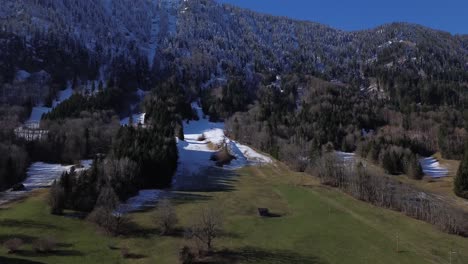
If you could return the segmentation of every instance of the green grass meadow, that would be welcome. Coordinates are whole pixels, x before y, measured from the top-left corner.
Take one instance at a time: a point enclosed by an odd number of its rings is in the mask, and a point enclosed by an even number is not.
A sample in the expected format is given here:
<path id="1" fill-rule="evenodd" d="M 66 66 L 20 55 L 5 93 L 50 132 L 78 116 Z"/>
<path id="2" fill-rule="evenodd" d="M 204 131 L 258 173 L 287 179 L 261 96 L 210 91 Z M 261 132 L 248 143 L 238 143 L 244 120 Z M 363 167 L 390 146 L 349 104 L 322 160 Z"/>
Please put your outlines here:
<path id="1" fill-rule="evenodd" d="M 461 264 L 468 263 L 468 239 L 443 233 L 431 225 L 407 217 L 402 214 L 363 203 L 335 190 L 320 186 L 311 178 L 291 171 L 279 163 L 258 167 L 248 167 L 237 171 L 234 180 L 226 182 L 226 189 L 217 191 L 176 194 L 173 199 L 180 219 L 179 234 L 169 237 L 160 236 L 153 221 L 154 211 L 135 213 L 130 216 L 136 231 L 124 237 L 110 237 L 86 221 L 68 217 L 50 215 L 46 203 L 46 192 L 40 192 L 28 199 L 0 210 L 0 242 L 16 236 L 26 242 L 20 253 L 7 254 L 5 248 L 0 248 L 0 263 L 157 263 L 178 264 L 178 250 L 187 243 L 181 231 L 189 226 L 200 207 L 213 206 L 222 210 L 225 224 L 223 235 L 215 241 L 216 254 L 210 259 L 211 263 L 350 263 L 358 264 L 434 263 L 450 263 L 449 251 L 454 251 L 451 262 Z M 51 237 L 60 242 L 56 252 L 46 255 L 37 254 L 32 249 L 31 242 L 40 237 Z M 261 207 L 266 207 L 279 217 L 260 218 L 256 209 Z M 111 248 L 127 247 L 132 256 L 124 260 L 119 250 Z"/>

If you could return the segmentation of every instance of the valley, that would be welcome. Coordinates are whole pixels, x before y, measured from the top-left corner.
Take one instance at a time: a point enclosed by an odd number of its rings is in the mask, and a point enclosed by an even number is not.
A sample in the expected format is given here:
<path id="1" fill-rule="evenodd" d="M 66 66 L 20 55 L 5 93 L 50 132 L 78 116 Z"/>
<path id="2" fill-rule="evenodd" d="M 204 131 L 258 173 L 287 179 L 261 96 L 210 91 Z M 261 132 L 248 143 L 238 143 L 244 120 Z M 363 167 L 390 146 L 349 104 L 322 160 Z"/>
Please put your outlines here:
<path id="1" fill-rule="evenodd" d="M 396 22 L 349 31 L 294 17 L 275 16 L 215 0 L 5 0 L 0 7 L 0 263 L 171 263 L 282 263 L 351 264 L 435 263 L 465 264 L 468 257 L 468 36 L 406 22 Z M 306 2 L 314 10 L 319 7 Z M 294 8 L 288 3 L 283 9 Z"/>

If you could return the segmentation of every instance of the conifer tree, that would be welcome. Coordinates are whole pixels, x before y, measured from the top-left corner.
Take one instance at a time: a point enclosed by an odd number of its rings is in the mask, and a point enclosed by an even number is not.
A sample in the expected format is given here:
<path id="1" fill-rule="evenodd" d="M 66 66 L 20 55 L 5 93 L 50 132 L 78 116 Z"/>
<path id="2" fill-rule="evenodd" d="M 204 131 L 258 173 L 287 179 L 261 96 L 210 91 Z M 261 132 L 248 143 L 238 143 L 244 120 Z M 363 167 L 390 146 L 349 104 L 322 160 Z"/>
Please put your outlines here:
<path id="1" fill-rule="evenodd" d="M 456 177 L 454 181 L 454 191 L 456 195 L 463 198 L 468 199 L 468 147 L 465 148 L 465 153 L 462 160 L 461 161 Z"/>

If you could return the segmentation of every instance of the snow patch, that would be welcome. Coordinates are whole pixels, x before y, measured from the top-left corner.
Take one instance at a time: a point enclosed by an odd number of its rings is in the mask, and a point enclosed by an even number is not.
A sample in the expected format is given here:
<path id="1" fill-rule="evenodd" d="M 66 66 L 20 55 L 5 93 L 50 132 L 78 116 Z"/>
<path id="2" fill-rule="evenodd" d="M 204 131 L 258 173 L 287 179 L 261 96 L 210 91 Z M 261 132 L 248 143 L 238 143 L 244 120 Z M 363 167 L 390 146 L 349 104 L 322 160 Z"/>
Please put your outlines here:
<path id="1" fill-rule="evenodd" d="M 140 190 L 137 195 L 129 199 L 124 203 L 120 204 L 115 211 L 115 213 L 125 214 L 154 207 L 161 196 L 162 190 Z"/>
<path id="2" fill-rule="evenodd" d="M 145 119 L 146 113 L 138 113 L 140 114 L 136 114 L 132 115 L 133 120 L 133 124 L 136 125 L 140 124 L 143 125 L 145 124 Z M 120 122 L 121 126 L 126 126 L 130 125 L 130 117 L 129 117 L 122 119 Z"/>
<path id="3" fill-rule="evenodd" d="M 272 163 L 273 161 L 270 157 L 260 154 L 251 148 L 247 146 L 236 143 L 237 146 L 244 156 L 248 158 L 249 160 L 261 163 Z"/>
<path id="4" fill-rule="evenodd" d="M 15 81 L 22 82 L 26 81 L 27 80 L 31 77 L 31 73 L 28 72 L 24 70 L 18 70 L 15 77 Z"/>
<path id="5" fill-rule="evenodd" d="M 448 176 L 449 172 L 447 168 L 443 167 L 439 162 L 438 160 L 432 157 L 428 157 L 420 159 L 420 163 L 422 168 L 425 175 L 434 178 L 440 178 Z"/>
<path id="6" fill-rule="evenodd" d="M 53 108 L 50 108 L 42 106 L 36 106 L 38 107 L 33 107 L 32 110 L 30 118 L 28 119 L 28 123 L 39 123 L 42 118 L 42 115 L 49 113 L 52 109 Z"/>
<path id="7" fill-rule="evenodd" d="M 57 99 L 53 101 L 52 106 L 53 107 L 37 106 L 32 108 L 32 111 L 30 117 L 27 122 L 28 123 L 38 123 L 42 120 L 42 115 L 46 114 L 50 112 L 56 107 L 64 101 L 68 99 L 72 96 L 73 92 L 73 90 L 71 86 L 71 83 L 69 83 L 66 89 L 59 92 L 58 97 Z"/>
<path id="8" fill-rule="evenodd" d="M 343 161 L 345 163 L 354 163 L 355 161 L 356 154 L 355 153 L 351 153 L 338 151 L 337 150 L 336 154 L 339 160 Z"/>
<path id="9" fill-rule="evenodd" d="M 201 108 L 195 103 L 191 105 L 197 112 L 199 120 L 193 121 L 186 121 L 184 125 L 184 140 L 177 140 L 177 144 L 179 156 L 178 167 L 172 183 L 172 190 L 181 191 L 200 187 L 200 185 L 205 185 L 204 180 L 209 177 L 205 175 L 207 170 L 218 168 L 227 171 L 238 169 L 250 165 L 255 165 L 274 162 L 271 158 L 261 154 L 249 147 L 241 144 L 226 137 L 224 133 L 224 123 L 210 122 L 208 117 L 204 115 Z M 116 211 L 126 213 L 145 209 L 154 206 L 158 200 L 165 191 L 157 190 L 143 190 L 136 196 L 131 198 L 120 206 Z M 216 146 L 221 146 L 225 143 L 229 150 L 236 158 L 229 164 L 222 167 L 216 167 L 215 162 L 211 160 L 212 155 L 216 152 Z"/>
<path id="10" fill-rule="evenodd" d="M 57 100 L 54 100 L 53 104 L 53 108 L 57 107 L 59 104 L 68 99 L 72 96 L 73 92 L 73 90 L 71 86 L 71 84 L 69 84 L 65 90 L 59 92 Z"/>
<path id="11" fill-rule="evenodd" d="M 27 177 L 22 184 L 24 185 L 25 189 L 24 191 L 7 191 L 0 193 L 0 205 L 25 197 L 32 191 L 37 189 L 50 187 L 55 180 L 59 179 L 64 172 L 69 172 L 73 166 L 75 167 L 77 172 L 83 171 L 88 169 L 91 167 L 93 160 L 82 160 L 79 169 L 74 165 L 70 165 L 52 164 L 41 162 L 35 162 L 28 168 L 27 173 Z"/>

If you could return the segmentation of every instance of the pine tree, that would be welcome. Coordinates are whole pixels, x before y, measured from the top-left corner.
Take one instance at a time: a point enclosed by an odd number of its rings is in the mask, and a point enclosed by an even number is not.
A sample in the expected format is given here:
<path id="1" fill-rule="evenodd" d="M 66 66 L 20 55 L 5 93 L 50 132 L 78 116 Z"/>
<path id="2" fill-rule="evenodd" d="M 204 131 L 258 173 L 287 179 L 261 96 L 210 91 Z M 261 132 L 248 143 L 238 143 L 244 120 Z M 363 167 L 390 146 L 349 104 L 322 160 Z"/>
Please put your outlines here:
<path id="1" fill-rule="evenodd" d="M 456 177 L 454 181 L 454 191 L 456 195 L 463 198 L 468 199 L 468 146 L 465 150 L 465 153 L 463 158 L 461 161 Z"/>

